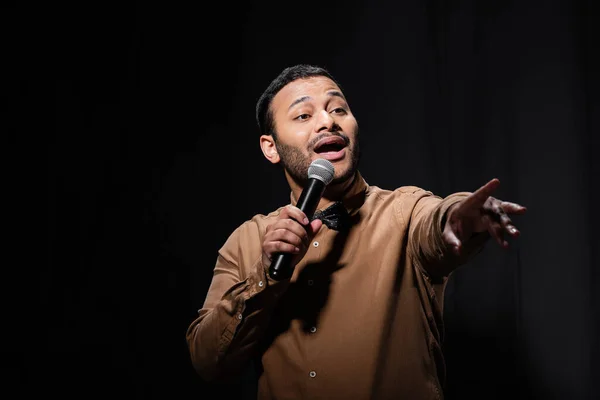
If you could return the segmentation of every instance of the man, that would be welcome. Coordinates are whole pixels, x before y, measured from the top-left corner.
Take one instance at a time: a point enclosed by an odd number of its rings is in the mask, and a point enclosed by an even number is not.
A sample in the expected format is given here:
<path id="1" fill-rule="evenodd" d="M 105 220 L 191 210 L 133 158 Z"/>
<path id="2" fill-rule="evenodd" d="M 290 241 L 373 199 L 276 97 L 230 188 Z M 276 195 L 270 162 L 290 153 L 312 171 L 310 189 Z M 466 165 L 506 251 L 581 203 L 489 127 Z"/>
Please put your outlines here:
<path id="1" fill-rule="evenodd" d="M 490 237 L 505 248 L 509 238 L 520 235 L 509 215 L 525 213 L 525 207 L 491 197 L 500 181 L 493 179 L 476 191 L 455 193 L 443 199 L 421 188 L 410 186 L 387 190 L 367 184 L 357 169 L 359 158 L 358 126 L 340 86 L 327 70 L 309 65 L 298 65 L 286 69 L 270 84 L 257 103 L 257 120 L 261 132 L 260 145 L 264 155 L 272 164 L 281 164 L 291 190 L 291 202 L 267 215 L 258 215 L 240 225 L 230 236 L 218 253 L 213 278 L 203 307 L 188 329 L 186 337 L 194 367 L 206 381 L 227 379 L 244 369 L 252 359 L 258 362 L 258 399 L 442 399 L 445 370 L 441 345 L 443 337 L 443 291 L 450 273 L 479 251 Z M 334 165 L 335 173 L 317 207 L 316 218 L 311 221 L 296 205 L 306 183 L 308 167 L 317 158 L 327 159 Z M 267 272 L 276 253 L 292 253 L 294 271 L 290 279 L 273 280 Z M 329 216 L 327 211 L 341 211 L 339 215 Z"/>

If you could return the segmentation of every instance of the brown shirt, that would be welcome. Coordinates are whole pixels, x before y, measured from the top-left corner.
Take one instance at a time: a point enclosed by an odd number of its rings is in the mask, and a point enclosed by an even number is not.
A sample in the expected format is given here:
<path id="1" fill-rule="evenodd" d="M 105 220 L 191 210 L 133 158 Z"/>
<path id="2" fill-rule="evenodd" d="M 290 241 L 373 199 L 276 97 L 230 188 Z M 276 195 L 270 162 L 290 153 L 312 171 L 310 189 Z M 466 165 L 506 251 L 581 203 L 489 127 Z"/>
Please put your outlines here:
<path id="1" fill-rule="evenodd" d="M 261 261 L 262 241 L 267 226 L 275 221 L 281 208 L 267 215 L 257 215 L 237 228 L 219 251 L 212 281 L 204 304 L 197 319 L 192 322 L 186 334 L 193 365 L 205 380 L 225 378 L 241 370 L 252 359 L 259 359 L 258 399 L 442 399 L 445 370 L 441 345 L 443 337 L 443 292 L 449 273 L 480 248 L 485 239 L 471 240 L 467 256 L 457 259 L 443 244 L 441 234 L 446 211 L 469 194 L 465 192 L 453 194 L 443 199 L 418 187 L 407 186 L 391 191 L 368 185 L 358 172 L 355 181 L 343 200 L 353 222 L 349 230 L 338 232 L 323 225 L 289 281 L 276 282 L 269 277 Z"/>

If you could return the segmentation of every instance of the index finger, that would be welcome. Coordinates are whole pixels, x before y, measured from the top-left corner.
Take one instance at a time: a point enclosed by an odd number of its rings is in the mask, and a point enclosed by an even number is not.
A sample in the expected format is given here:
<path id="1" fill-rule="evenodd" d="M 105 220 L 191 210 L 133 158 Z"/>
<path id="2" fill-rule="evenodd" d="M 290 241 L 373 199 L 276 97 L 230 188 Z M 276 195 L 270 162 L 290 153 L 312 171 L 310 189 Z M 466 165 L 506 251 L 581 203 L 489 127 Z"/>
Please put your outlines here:
<path id="1" fill-rule="evenodd" d="M 481 187 L 471 194 L 468 198 L 464 200 L 464 204 L 469 207 L 473 207 L 478 208 L 482 206 L 485 202 L 497 188 L 500 183 L 499 179 L 494 178 Z"/>
<path id="2" fill-rule="evenodd" d="M 284 207 L 280 216 L 286 218 L 291 218 L 303 225 L 305 225 L 309 223 L 309 221 L 305 213 L 302 211 L 297 207 L 292 205 L 287 205 L 289 206 Z"/>

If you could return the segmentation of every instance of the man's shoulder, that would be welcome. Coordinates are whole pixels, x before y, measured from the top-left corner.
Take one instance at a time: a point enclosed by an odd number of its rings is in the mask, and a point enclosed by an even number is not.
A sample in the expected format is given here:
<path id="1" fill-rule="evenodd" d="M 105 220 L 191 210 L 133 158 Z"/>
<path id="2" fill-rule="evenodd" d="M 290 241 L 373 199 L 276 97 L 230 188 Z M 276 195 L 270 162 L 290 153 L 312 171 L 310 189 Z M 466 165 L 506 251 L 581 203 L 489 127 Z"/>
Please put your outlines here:
<path id="1" fill-rule="evenodd" d="M 383 198 L 388 197 L 416 196 L 418 197 L 432 195 L 432 192 L 421 187 L 413 185 L 406 185 L 400 186 L 394 189 L 388 189 L 377 186 L 369 185 L 367 192 L 367 196 L 374 196 Z"/>
<path id="2" fill-rule="evenodd" d="M 367 191 L 364 205 L 361 208 L 364 213 L 390 213 L 394 215 L 409 215 L 419 202 L 427 198 L 432 199 L 436 197 L 429 191 L 421 187 L 414 185 L 406 185 L 400 186 L 394 189 L 389 189 L 370 185 Z"/>
<path id="3" fill-rule="evenodd" d="M 260 241 L 266 230 L 266 228 L 277 216 L 283 207 L 281 207 L 267 214 L 258 213 L 253 215 L 239 224 L 229 235 L 225 243 L 222 248 L 222 250 L 233 247 L 234 248 L 241 246 L 251 247 Z"/>
<path id="4" fill-rule="evenodd" d="M 282 206 L 268 213 L 257 213 L 253 215 L 249 218 L 244 221 L 237 227 L 236 231 L 245 231 L 250 230 L 263 229 L 275 219 L 277 218 L 281 211 L 285 206 Z"/>

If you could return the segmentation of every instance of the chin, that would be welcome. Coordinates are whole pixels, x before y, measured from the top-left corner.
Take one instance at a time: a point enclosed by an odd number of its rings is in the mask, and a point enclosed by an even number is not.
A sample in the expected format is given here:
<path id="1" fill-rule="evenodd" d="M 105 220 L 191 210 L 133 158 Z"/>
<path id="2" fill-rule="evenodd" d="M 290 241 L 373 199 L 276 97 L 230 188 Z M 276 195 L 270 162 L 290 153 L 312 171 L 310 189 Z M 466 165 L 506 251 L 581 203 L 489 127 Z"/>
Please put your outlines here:
<path id="1" fill-rule="evenodd" d="M 342 171 L 341 169 L 338 173 L 337 170 L 334 175 L 334 180 L 333 178 L 332 184 L 338 184 L 346 182 L 354 177 L 356 171 L 352 169 L 348 166 L 346 166 Z"/>

